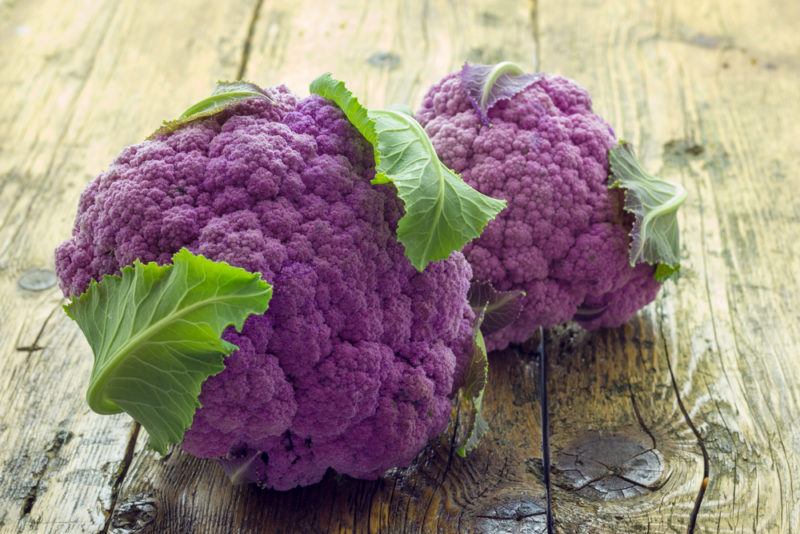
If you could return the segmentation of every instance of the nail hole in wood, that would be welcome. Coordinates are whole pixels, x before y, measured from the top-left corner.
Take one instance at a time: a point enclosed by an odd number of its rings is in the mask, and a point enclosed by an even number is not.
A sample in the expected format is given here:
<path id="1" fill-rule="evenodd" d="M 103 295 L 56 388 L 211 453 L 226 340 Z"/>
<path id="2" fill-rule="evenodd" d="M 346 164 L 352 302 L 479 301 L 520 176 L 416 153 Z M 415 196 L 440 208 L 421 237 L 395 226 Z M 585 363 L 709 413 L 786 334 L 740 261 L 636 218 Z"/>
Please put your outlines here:
<path id="1" fill-rule="evenodd" d="M 401 57 L 393 52 L 375 52 L 367 59 L 367 63 L 372 66 L 380 69 L 393 70 L 399 66 L 401 62 Z"/>
<path id="2" fill-rule="evenodd" d="M 18 282 L 19 287 L 25 290 L 37 292 L 48 289 L 54 286 L 57 281 L 56 274 L 50 270 L 34 268 L 28 270 L 23 273 Z"/>

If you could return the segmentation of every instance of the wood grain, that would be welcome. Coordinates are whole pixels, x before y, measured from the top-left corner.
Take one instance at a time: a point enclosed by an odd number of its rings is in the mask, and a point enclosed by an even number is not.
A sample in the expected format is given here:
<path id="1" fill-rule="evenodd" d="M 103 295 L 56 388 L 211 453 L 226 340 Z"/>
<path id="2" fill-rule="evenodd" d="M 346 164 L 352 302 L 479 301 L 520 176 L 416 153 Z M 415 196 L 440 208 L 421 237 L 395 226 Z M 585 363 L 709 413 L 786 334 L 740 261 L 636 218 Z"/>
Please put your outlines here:
<path id="1" fill-rule="evenodd" d="M 695 427 L 708 457 L 709 483 L 696 517 L 697 532 L 788 532 L 800 525 L 800 444 L 797 431 L 800 334 L 797 321 L 798 273 L 798 204 L 789 192 L 800 188 L 800 156 L 785 141 L 800 135 L 800 40 L 791 21 L 800 20 L 800 6 L 795 2 L 748 3 L 735 1 L 574 3 L 545 2 L 539 4 L 542 68 L 578 79 L 591 91 L 597 110 L 616 126 L 619 134 L 635 143 L 650 168 L 687 186 L 689 199 L 681 211 L 684 272 L 678 284 L 667 283 L 658 302 L 627 328 L 592 336 L 592 348 L 579 344 L 562 358 L 564 380 L 557 380 L 554 433 L 560 447 L 571 440 L 569 428 L 614 430 L 637 427 L 634 403 L 674 473 L 658 492 L 628 500 L 589 502 L 556 492 L 560 518 L 604 530 L 664 532 L 685 530 L 703 479 L 703 453 L 691 426 Z"/>
<path id="2" fill-rule="evenodd" d="M 162 119 L 180 112 L 180 106 L 202 97 L 218 76 L 235 76 L 246 31 L 252 16 L 252 5 L 242 2 L 223 8 L 209 1 L 205 7 L 195 2 L 171 3 L 169 9 L 140 9 L 137 2 L 69 2 L 9 2 L 0 6 L 0 95 L 0 241 L 0 408 L 0 528 L 4 531 L 46 532 L 97 531 L 104 529 L 116 497 L 117 484 L 132 426 L 126 417 L 100 417 L 90 412 L 82 399 L 91 365 L 91 353 L 79 332 L 60 310 L 61 296 L 52 279 L 54 247 L 67 236 L 79 194 L 87 182 L 106 165 L 121 147 L 145 137 Z M 50 275 L 49 283 L 31 283 L 31 269 L 42 269 Z"/>
<path id="3" fill-rule="evenodd" d="M 800 188 L 800 34 L 800 3 L 790 0 L 555 1 L 338 1 L 136 2 L 28 2 L 0 0 L 0 297 L 0 532 L 540 532 L 544 530 L 535 363 L 529 347 L 493 355 L 487 406 L 492 431 L 484 445 L 465 461 L 452 454 L 448 432 L 422 453 L 413 466 L 372 483 L 328 476 L 321 484 L 284 493 L 230 486 L 218 466 L 175 452 L 162 458 L 144 449 L 145 435 L 124 417 L 100 417 L 90 412 L 81 398 L 92 359 L 87 344 L 60 311 L 61 298 L 52 278 L 52 249 L 66 236 L 81 188 L 125 145 L 142 139 L 161 121 L 206 94 L 216 79 L 242 76 L 262 84 L 283 83 L 303 95 L 310 80 L 326 70 L 340 76 L 370 105 L 418 101 L 428 85 L 467 60 L 489 62 L 505 59 L 574 78 L 590 90 L 597 110 L 636 146 L 648 167 L 687 186 L 690 196 L 680 215 L 685 262 L 679 283 L 668 282 L 657 301 L 624 328 L 588 334 L 570 326 L 549 335 L 551 430 L 556 525 L 558 532 L 790 532 L 800 524 L 800 282 L 800 207 L 794 196 Z"/>

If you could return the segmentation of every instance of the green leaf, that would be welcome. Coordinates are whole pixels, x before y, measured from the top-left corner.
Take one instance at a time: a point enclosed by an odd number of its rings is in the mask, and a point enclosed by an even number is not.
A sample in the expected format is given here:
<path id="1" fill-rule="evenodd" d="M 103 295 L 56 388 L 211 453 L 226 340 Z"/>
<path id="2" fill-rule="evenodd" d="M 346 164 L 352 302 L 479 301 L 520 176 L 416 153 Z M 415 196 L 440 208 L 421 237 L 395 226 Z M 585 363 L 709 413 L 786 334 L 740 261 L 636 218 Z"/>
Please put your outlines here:
<path id="1" fill-rule="evenodd" d="M 655 278 L 662 282 L 677 272 L 680 265 L 677 211 L 687 197 L 687 191 L 679 184 L 671 183 L 648 174 L 641 166 L 635 156 L 632 146 L 623 140 L 609 151 L 610 177 L 610 188 L 619 188 L 624 190 L 625 198 L 624 209 L 635 216 L 631 236 L 632 240 L 629 259 L 632 266 L 644 262 L 657 266 Z"/>
<path id="2" fill-rule="evenodd" d="M 246 99 L 257 98 L 272 101 L 259 87 L 254 84 L 242 81 L 230 82 L 224 82 L 220 81 L 210 96 L 191 106 L 176 119 L 171 121 L 165 121 L 160 128 L 147 138 L 152 139 L 172 132 L 190 123 L 207 118 L 223 111 L 232 105 Z"/>
<path id="3" fill-rule="evenodd" d="M 483 408 L 482 404 L 486 386 L 488 382 L 488 358 L 485 344 L 481 329 L 484 315 L 482 312 L 475 321 L 474 332 L 473 355 L 466 373 L 465 383 L 459 391 L 458 398 L 460 415 L 459 420 L 464 422 L 463 429 L 455 443 L 457 455 L 464 457 L 476 448 L 480 440 L 488 431 L 489 427 L 482 414 Z"/>
<path id="4" fill-rule="evenodd" d="M 122 269 L 120 276 L 104 276 L 100 282 L 92 281 L 87 291 L 72 300 L 65 308 L 66 313 L 79 324 L 94 353 L 94 363 L 86 398 L 92 410 L 100 414 L 128 413 L 149 432 L 151 447 L 164 454 L 168 445 L 180 442 L 195 413 L 202 384 L 208 377 L 224 370 L 223 359 L 238 347 L 221 339 L 224 330 L 232 324 L 239 331 L 248 315 L 265 313 L 272 293 L 271 286 L 257 273 L 251 273 L 223 262 L 216 262 L 182 249 L 172 257 L 173 264 L 161 266 L 153 262 L 145 264 L 138 261 Z"/>
<path id="5" fill-rule="evenodd" d="M 680 269 L 680 265 L 673 266 L 662 263 L 658 263 L 653 277 L 659 282 L 662 283 L 671 278 L 679 273 Z"/>
<path id="6" fill-rule="evenodd" d="M 405 113 L 391 110 L 369 110 L 361 105 L 341 80 L 336 80 L 328 73 L 311 82 L 311 92 L 333 101 L 345 114 L 348 119 L 373 146 L 376 168 L 375 184 L 393 183 L 405 208 L 405 213 L 398 223 L 397 237 L 404 247 L 406 256 L 420 272 L 431 262 L 447 258 L 453 251 L 460 250 L 465 244 L 479 236 L 487 224 L 506 206 L 506 202 L 486 196 L 469 186 L 455 173 L 441 163 L 430 140 L 421 125 L 412 117 Z"/>

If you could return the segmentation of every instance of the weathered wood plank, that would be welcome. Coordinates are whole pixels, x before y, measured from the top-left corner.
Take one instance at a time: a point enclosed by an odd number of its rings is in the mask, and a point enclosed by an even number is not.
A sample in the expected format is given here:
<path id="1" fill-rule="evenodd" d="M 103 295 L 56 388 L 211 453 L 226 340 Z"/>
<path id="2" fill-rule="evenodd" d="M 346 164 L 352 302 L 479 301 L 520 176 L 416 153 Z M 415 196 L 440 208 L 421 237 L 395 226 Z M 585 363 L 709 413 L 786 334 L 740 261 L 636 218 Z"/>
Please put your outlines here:
<path id="1" fill-rule="evenodd" d="M 69 233 L 79 193 L 91 177 L 104 168 L 121 147 L 147 135 L 162 119 L 180 112 L 180 107 L 206 94 L 218 76 L 235 76 L 254 4 L 246 1 L 228 5 L 171 2 L 167 10 L 153 4 L 146 10 L 137 2 L 42 2 L 10 2 L 0 5 L 0 143 L 0 317 L 0 472 L 0 527 L 3 531 L 74 532 L 103 530 L 116 496 L 116 486 L 132 426 L 128 417 L 100 417 L 89 412 L 82 398 L 91 364 L 91 353 L 75 326 L 62 314 L 60 292 L 54 287 L 52 250 Z"/>
<path id="2" fill-rule="evenodd" d="M 687 186 L 690 197 L 681 215 L 685 262 L 680 283 L 667 285 L 658 302 L 624 330 L 578 337 L 567 345 L 553 378 L 554 446 L 564 451 L 590 429 L 624 433 L 646 441 L 651 433 L 671 475 L 662 488 L 631 499 L 597 500 L 558 487 L 554 496 L 564 531 L 677 532 L 686 531 L 703 478 L 703 454 L 687 418 L 697 430 L 708 456 L 709 480 L 696 519 L 697 532 L 786 532 L 800 524 L 798 405 L 800 374 L 797 298 L 798 246 L 798 207 L 790 192 L 800 189 L 800 156 L 784 140 L 797 138 L 800 128 L 794 117 L 800 116 L 800 42 L 796 30 L 800 4 L 780 0 L 752 3 L 734 1 L 567 3 L 543 1 L 538 4 L 542 69 L 572 76 L 590 89 L 598 111 L 638 147 L 649 167 Z M 569 455 L 562 458 L 563 467 L 570 467 Z"/>
<path id="3" fill-rule="evenodd" d="M 310 81 L 327 70 L 347 81 L 349 87 L 370 106 L 382 106 L 394 103 L 416 103 L 430 84 L 459 67 L 465 61 L 497 61 L 503 58 L 527 62 L 534 52 L 529 5 L 523 1 L 491 0 L 487 2 L 468 1 L 459 4 L 457 9 L 450 3 L 441 1 L 415 2 L 394 1 L 377 3 L 348 0 L 321 3 L 309 1 L 287 3 L 265 0 L 253 40 L 250 61 L 244 76 L 268 84 L 285 84 L 298 94 L 307 94 Z"/>
<path id="4" fill-rule="evenodd" d="M 497 1 L 456 6 L 443 2 L 410 3 L 302 2 L 283 4 L 269 0 L 150 12 L 131 2 L 73 4 L 0 2 L 0 88 L 5 100 L 0 108 L 0 381 L 0 529 L 7 531 L 151 531 L 381 532 L 542 531 L 539 431 L 533 362 L 510 352 L 494 356 L 487 407 L 494 430 L 483 447 L 466 461 L 451 457 L 447 436 L 426 451 L 410 469 L 371 483 L 329 477 L 320 485 L 283 494 L 229 486 L 218 467 L 177 452 L 163 459 L 143 449 L 145 435 L 139 435 L 131 469 L 121 477 L 132 427 L 124 417 L 104 418 L 91 414 L 76 393 L 84 388 L 91 355 L 74 327 L 59 314 L 60 294 L 51 286 L 52 250 L 71 222 L 78 193 L 123 145 L 141 139 L 161 119 L 205 94 L 215 79 L 241 73 L 259 83 L 285 83 L 302 95 L 312 77 L 327 69 L 343 77 L 370 105 L 418 101 L 423 88 L 464 61 L 510 59 L 574 77 L 591 90 L 598 110 L 638 147 L 649 167 L 688 186 L 691 196 L 681 215 L 686 261 L 679 285 L 668 284 L 658 302 L 625 328 L 592 334 L 562 328 L 551 335 L 551 396 L 556 517 L 561 532 L 683 532 L 689 527 L 704 475 L 703 448 L 708 452 L 709 483 L 696 517 L 697 530 L 783 532 L 800 523 L 800 433 L 797 429 L 800 374 L 797 270 L 800 266 L 799 212 L 791 194 L 800 187 L 800 158 L 791 141 L 799 137 L 800 40 L 792 25 L 800 16 L 800 5 L 786 0 L 752 3 L 739 1 L 574 3 Z"/>

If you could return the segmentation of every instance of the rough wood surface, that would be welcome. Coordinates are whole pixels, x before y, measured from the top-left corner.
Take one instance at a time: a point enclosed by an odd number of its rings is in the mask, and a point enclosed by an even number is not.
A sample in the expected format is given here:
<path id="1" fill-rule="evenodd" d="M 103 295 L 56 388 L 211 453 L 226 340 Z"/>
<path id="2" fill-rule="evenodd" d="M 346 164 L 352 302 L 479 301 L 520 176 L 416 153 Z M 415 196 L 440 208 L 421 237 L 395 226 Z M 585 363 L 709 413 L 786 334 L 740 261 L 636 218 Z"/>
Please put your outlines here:
<path id="1" fill-rule="evenodd" d="M 175 452 L 163 459 L 144 449 L 144 435 L 126 418 L 91 414 L 82 399 L 91 362 L 89 348 L 60 310 L 61 299 L 52 276 L 52 249 L 67 234 L 80 190 L 122 147 L 147 135 L 159 121 L 206 94 L 215 79 L 242 76 L 264 84 L 283 82 L 302 94 L 311 78 L 327 69 L 341 76 L 371 105 L 399 102 L 417 103 L 426 86 L 467 59 L 485 62 L 508 59 L 577 79 L 591 91 L 598 111 L 638 148 L 648 167 L 685 184 L 691 195 L 682 211 L 684 269 L 679 284 L 668 283 L 657 301 L 624 328 L 588 334 L 573 327 L 555 330 L 549 337 L 554 501 L 558 532 L 789 532 L 800 525 L 800 282 L 800 205 L 794 197 L 800 186 L 800 34 L 800 3 L 790 0 L 573 1 L 357 2 L 272 1 L 74 2 L 0 2 L 0 335 L 0 532 L 542 532 L 544 528 L 535 362 L 527 349 L 493 355 L 487 406 L 492 432 L 479 451 L 464 461 L 452 455 L 447 434 L 425 451 L 411 468 L 372 483 L 329 477 L 319 485 L 282 494 L 229 486 L 218 466 Z"/>

